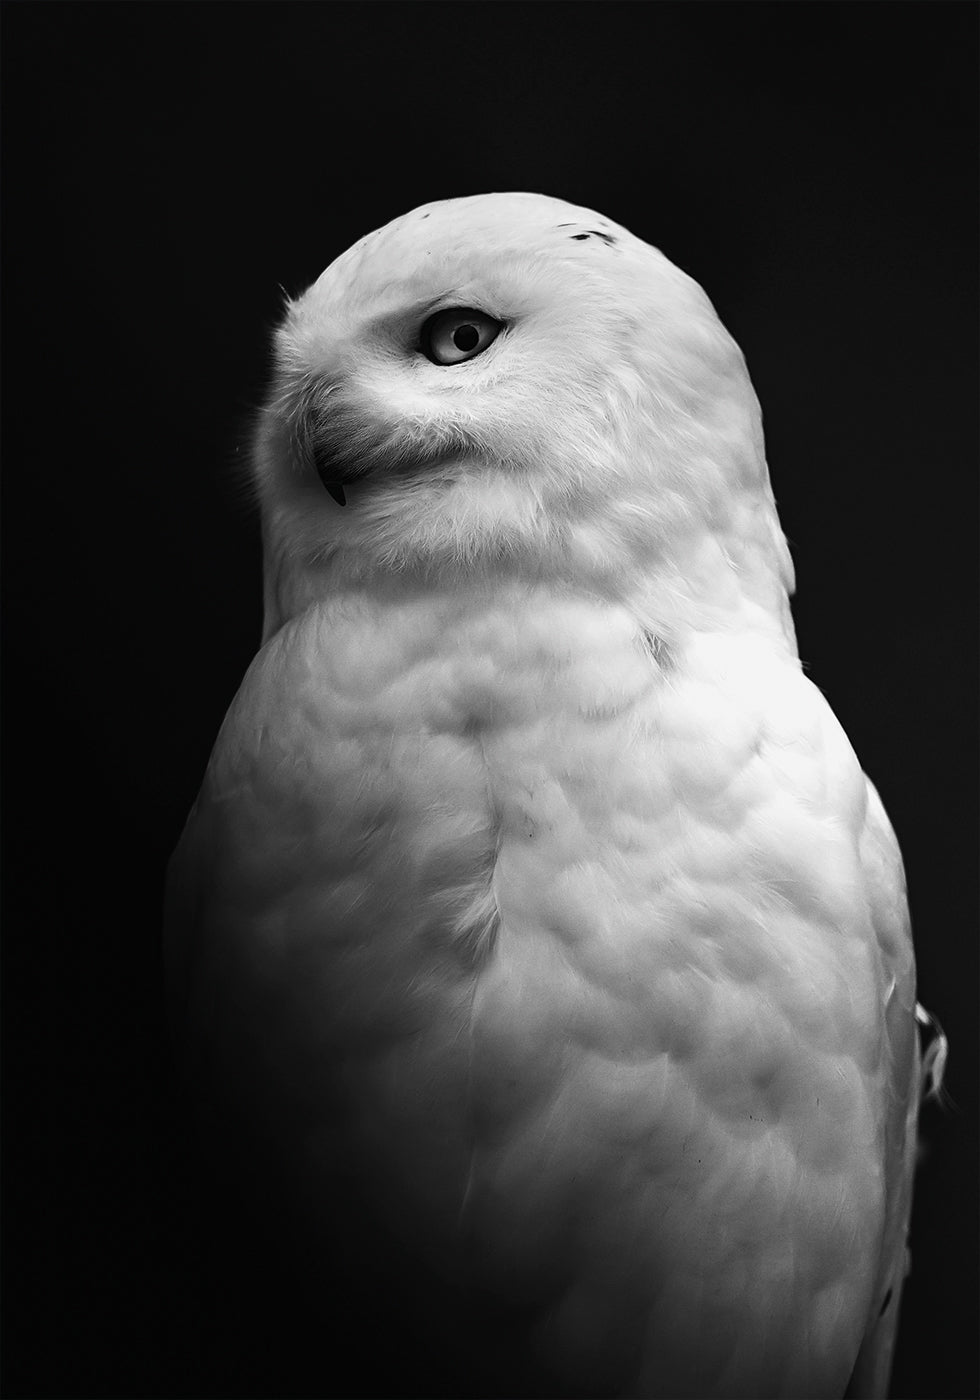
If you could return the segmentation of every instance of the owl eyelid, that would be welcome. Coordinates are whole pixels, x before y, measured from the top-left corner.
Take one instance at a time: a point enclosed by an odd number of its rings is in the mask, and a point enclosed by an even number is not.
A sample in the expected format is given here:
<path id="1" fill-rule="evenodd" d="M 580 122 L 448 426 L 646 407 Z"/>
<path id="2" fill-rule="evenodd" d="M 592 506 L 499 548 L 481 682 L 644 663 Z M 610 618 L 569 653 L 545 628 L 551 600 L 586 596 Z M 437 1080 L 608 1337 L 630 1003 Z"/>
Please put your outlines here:
<path id="1" fill-rule="evenodd" d="M 435 307 L 424 314 L 420 324 L 420 333 L 440 316 L 456 316 L 462 323 L 470 318 L 491 322 L 503 329 L 507 323 L 501 318 L 479 307 L 449 304 Z"/>

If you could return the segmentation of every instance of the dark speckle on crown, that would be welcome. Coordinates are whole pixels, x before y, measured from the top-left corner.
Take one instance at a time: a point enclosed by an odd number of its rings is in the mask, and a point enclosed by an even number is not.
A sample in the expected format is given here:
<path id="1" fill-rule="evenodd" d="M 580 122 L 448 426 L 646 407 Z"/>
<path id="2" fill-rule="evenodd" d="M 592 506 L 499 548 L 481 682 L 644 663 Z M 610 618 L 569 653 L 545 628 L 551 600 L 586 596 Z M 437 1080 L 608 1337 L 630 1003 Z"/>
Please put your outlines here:
<path id="1" fill-rule="evenodd" d="M 578 241 L 586 240 L 591 237 L 595 237 L 600 239 L 610 246 L 615 244 L 615 238 L 607 233 L 596 230 L 589 230 L 591 231 L 575 234 L 570 236 L 573 240 Z"/>

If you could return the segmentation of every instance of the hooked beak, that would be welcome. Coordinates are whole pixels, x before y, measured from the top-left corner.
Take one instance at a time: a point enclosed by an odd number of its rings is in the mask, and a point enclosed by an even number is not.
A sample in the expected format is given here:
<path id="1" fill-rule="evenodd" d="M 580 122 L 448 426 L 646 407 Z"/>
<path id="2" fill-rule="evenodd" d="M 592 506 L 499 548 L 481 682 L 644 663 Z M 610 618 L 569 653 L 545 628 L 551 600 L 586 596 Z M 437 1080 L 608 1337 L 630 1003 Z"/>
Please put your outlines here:
<path id="1" fill-rule="evenodd" d="M 343 485 L 335 480 L 331 480 L 327 470 L 318 470 L 319 478 L 325 490 L 336 503 L 342 507 L 346 506 L 346 496 Z"/>

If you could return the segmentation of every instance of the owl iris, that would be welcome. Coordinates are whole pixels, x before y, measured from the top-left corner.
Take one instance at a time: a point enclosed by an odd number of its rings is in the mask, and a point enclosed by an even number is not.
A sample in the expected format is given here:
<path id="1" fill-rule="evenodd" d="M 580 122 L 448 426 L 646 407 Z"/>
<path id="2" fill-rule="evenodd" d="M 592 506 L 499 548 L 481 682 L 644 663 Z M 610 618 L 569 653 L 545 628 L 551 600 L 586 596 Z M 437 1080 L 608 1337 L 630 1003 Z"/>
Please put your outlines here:
<path id="1" fill-rule="evenodd" d="M 458 364 L 473 358 L 484 351 L 496 338 L 501 328 L 500 322 L 477 310 L 452 308 L 437 313 L 426 321 L 422 329 L 421 341 L 423 353 L 434 363 L 442 365 Z"/>

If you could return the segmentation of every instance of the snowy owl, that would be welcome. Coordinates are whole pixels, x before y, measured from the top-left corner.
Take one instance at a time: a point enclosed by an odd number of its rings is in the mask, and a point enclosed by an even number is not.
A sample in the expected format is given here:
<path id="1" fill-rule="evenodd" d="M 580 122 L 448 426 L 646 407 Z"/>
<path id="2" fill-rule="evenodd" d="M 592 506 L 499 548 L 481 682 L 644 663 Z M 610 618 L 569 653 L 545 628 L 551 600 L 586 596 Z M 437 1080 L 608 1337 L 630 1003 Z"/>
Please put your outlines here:
<path id="1" fill-rule="evenodd" d="M 699 286 L 654 248 L 598 213 L 539 195 L 497 194 L 430 203 L 360 240 L 288 307 L 275 341 L 275 378 L 253 447 L 264 546 L 264 639 L 226 718 L 170 871 L 167 946 L 174 1021 L 205 1129 L 329 1253 L 341 1274 L 360 1258 L 353 1307 L 378 1318 L 377 1350 L 398 1316 L 436 1367 L 429 1393 L 680 1397 L 885 1395 L 904 1272 L 920 1083 L 914 967 L 900 853 L 882 805 L 826 701 L 800 670 L 789 604 L 794 575 L 768 480 L 759 407 L 741 354 Z"/>

